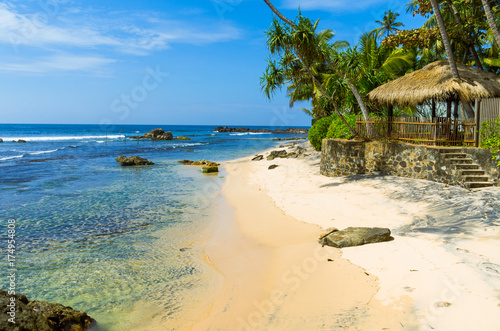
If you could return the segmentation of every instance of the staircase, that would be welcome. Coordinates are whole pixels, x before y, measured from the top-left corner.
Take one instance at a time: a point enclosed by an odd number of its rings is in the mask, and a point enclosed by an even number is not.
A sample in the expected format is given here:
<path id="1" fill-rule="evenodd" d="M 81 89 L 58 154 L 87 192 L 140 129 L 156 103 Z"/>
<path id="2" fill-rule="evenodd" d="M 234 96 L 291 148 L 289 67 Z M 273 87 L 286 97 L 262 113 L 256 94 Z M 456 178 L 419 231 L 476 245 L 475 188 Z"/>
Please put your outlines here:
<path id="1" fill-rule="evenodd" d="M 495 183 L 490 181 L 490 179 L 480 165 L 476 164 L 473 159 L 469 157 L 466 153 L 463 153 L 461 148 L 440 148 L 439 151 L 450 164 L 454 167 L 458 174 L 464 187 L 470 189 L 477 188 L 490 187 L 495 185 Z"/>

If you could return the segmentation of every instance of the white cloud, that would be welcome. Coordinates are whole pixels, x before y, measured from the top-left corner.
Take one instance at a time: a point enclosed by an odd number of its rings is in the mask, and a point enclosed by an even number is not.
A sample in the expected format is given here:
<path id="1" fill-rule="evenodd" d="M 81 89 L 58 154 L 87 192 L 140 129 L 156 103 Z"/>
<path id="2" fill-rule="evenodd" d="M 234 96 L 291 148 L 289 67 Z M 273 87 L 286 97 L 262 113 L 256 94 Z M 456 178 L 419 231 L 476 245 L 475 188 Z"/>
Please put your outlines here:
<path id="1" fill-rule="evenodd" d="M 388 1 L 380 0 L 359 0 L 355 1 L 333 0 L 282 0 L 282 6 L 287 9 L 297 9 L 300 7 L 301 10 L 313 10 L 336 11 L 334 10 L 351 11 L 361 10 L 377 5 L 382 4 L 386 4 Z"/>
<path id="2" fill-rule="evenodd" d="M 66 8 L 62 17 L 48 15 L 44 13 L 22 14 L 16 11 L 14 7 L 5 3 L 0 3 L 0 43 L 9 44 L 17 51 L 21 46 L 38 47 L 52 47 L 57 46 L 87 48 L 106 47 L 113 50 L 139 54 L 148 54 L 150 51 L 169 48 L 170 43 L 206 44 L 231 40 L 241 38 L 241 31 L 226 23 L 218 22 L 214 24 L 202 24 L 191 21 L 165 20 L 149 16 L 131 14 L 126 16 L 124 13 L 113 19 L 101 17 L 84 15 L 81 9 Z"/>
<path id="3" fill-rule="evenodd" d="M 47 57 L 37 61 L 28 63 L 13 63 L 0 65 L 0 71 L 10 71 L 30 73 L 43 73 L 57 71 L 96 71 L 101 70 L 103 66 L 117 61 L 101 57 L 83 56 L 59 55 Z"/>

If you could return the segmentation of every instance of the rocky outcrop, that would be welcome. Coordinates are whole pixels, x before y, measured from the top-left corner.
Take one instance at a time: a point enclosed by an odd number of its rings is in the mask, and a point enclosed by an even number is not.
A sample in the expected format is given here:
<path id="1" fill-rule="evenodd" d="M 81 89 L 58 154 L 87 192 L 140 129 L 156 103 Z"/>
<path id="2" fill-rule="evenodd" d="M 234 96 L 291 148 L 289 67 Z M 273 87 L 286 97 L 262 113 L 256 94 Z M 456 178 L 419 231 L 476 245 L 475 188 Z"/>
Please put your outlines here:
<path id="1" fill-rule="evenodd" d="M 386 228 L 354 227 L 349 227 L 340 231 L 334 228 L 328 233 L 323 235 L 319 238 L 319 242 L 323 245 L 326 245 L 338 248 L 356 246 L 373 243 L 383 242 L 392 240 L 390 229 Z"/>
<path id="2" fill-rule="evenodd" d="M 235 127 L 219 126 L 214 129 L 215 132 L 226 133 L 244 133 L 248 132 L 257 133 L 263 133 L 286 134 L 307 134 L 309 129 L 301 128 L 297 128 L 275 129 L 274 130 L 268 129 L 254 129 L 239 127 Z"/>
<path id="3" fill-rule="evenodd" d="M 191 140 L 191 138 L 184 136 L 178 136 L 174 139 L 179 140 Z"/>
<path id="4" fill-rule="evenodd" d="M 3 142 L 3 139 L 0 138 L 0 143 Z"/>
<path id="5" fill-rule="evenodd" d="M 147 133 L 142 136 L 132 136 L 129 138 L 134 139 L 142 139 L 161 140 L 173 140 L 173 134 L 169 131 L 165 132 L 163 129 L 159 128 L 158 129 L 154 129 Z"/>
<path id="6" fill-rule="evenodd" d="M 18 139 L 20 140 L 17 140 L 17 144 L 18 143 L 26 143 L 27 141 L 22 139 Z M 16 141 L 12 141 L 15 142 L 16 142 Z"/>
<path id="7" fill-rule="evenodd" d="M 218 166 L 203 166 L 201 171 L 203 172 L 201 173 L 218 173 L 219 169 L 218 171 Z"/>
<path id="8" fill-rule="evenodd" d="M 177 162 L 183 164 L 187 165 L 206 166 L 219 166 L 220 164 L 215 162 L 204 160 L 193 161 L 191 160 L 182 160 Z"/>
<path id="9" fill-rule="evenodd" d="M 86 330 L 90 327 L 96 325 L 96 321 L 85 313 L 60 304 L 41 301 L 29 301 L 25 295 L 17 294 L 12 296 L 0 289 L 0 330 L 24 331 L 27 330 L 50 331 L 81 331 Z M 15 323 L 10 322 L 15 320 Z"/>
<path id="10" fill-rule="evenodd" d="M 267 160 L 274 160 L 276 158 L 286 158 L 288 153 L 287 152 L 286 150 L 277 150 L 275 151 L 271 151 L 271 153 L 267 156 Z"/>
<path id="11" fill-rule="evenodd" d="M 128 157 L 121 155 L 114 159 L 122 166 L 135 166 L 150 165 L 154 165 L 154 163 L 144 158 L 137 156 L 132 156 Z"/>

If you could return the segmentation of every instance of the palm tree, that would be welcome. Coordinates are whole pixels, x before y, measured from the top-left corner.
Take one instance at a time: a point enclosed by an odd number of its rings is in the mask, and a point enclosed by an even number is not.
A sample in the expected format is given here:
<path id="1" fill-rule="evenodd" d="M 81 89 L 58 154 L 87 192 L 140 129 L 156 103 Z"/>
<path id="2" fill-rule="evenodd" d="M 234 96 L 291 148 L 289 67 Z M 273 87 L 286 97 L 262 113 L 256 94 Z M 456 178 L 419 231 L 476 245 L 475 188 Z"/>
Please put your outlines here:
<path id="1" fill-rule="evenodd" d="M 439 6 L 436 0 L 430 0 L 434 13 L 436 21 L 438 25 L 442 38 L 444 47 L 447 54 L 448 60 L 453 78 L 460 79 L 453 52 L 451 46 L 449 37 L 440 11 Z M 470 104 L 461 97 L 460 97 L 462 105 L 464 108 L 466 113 L 469 118 L 474 118 L 474 112 L 470 106 Z"/>
<path id="2" fill-rule="evenodd" d="M 400 27 L 404 26 L 404 24 L 400 22 L 396 22 L 397 17 L 401 14 L 395 13 L 390 10 L 385 12 L 384 16 L 382 21 L 378 20 L 374 21 L 382 26 L 379 28 L 375 30 L 379 32 L 379 37 L 383 36 L 385 34 L 386 36 L 401 30 L 396 27 Z"/>
<path id="3" fill-rule="evenodd" d="M 354 136 L 358 135 L 353 128 L 349 125 L 340 112 L 337 104 L 331 95 L 327 92 L 325 88 L 312 71 L 312 64 L 316 61 L 326 62 L 330 65 L 331 69 L 344 79 L 354 95 L 360 106 L 366 121 L 369 119 L 369 115 L 361 96 L 355 85 L 348 80 L 346 74 L 342 74 L 340 70 L 330 58 L 326 47 L 318 43 L 314 44 L 313 40 L 318 40 L 314 36 L 318 21 L 313 25 L 306 23 L 310 20 L 304 19 L 299 13 L 299 23 L 298 25 L 281 14 L 272 4 L 269 0 L 263 0 L 275 14 L 292 29 L 290 32 L 290 36 L 293 41 L 291 45 L 300 61 L 303 63 L 304 68 L 311 78 L 315 86 L 323 96 L 329 100 L 335 112 Z M 377 136 L 373 124 L 367 123 L 367 128 L 368 136 L 371 137 Z M 271 43 L 270 48 L 273 54 L 273 47 Z"/>
<path id="4" fill-rule="evenodd" d="M 500 33 L 497 25 L 492 13 L 488 0 L 481 0 L 482 2 L 483 8 L 485 12 L 490 28 L 494 36 L 496 42 L 499 47 L 500 47 Z"/>

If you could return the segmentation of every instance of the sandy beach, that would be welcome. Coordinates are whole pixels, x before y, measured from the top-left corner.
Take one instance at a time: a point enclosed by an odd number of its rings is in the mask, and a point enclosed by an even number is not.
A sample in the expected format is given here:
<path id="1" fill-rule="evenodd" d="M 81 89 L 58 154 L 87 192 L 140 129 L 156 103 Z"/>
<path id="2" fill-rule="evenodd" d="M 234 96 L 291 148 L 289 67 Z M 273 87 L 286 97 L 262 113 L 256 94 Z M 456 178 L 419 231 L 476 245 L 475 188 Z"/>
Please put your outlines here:
<path id="1" fill-rule="evenodd" d="M 205 318 L 193 326 L 194 330 L 500 330 L 500 234 L 500 188 L 493 188 L 471 191 L 434 182 L 393 177 L 359 176 L 344 178 L 330 178 L 319 175 L 320 155 L 309 147 L 306 158 L 251 161 L 251 157 L 225 163 L 227 175 L 217 213 L 218 225 L 205 250 L 207 260 L 219 274 L 221 280 L 219 289 Z M 395 240 L 389 242 L 339 249 L 319 245 L 316 240 L 327 227 L 345 228 L 350 226 L 389 227 Z M 279 167 L 268 170 L 273 163 Z M 295 150 L 288 146 L 280 149 Z"/>

